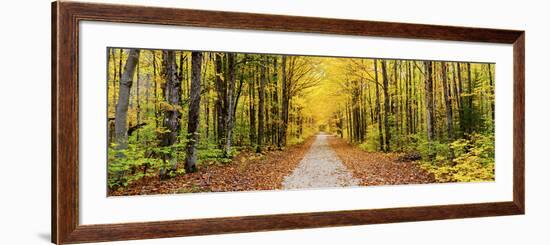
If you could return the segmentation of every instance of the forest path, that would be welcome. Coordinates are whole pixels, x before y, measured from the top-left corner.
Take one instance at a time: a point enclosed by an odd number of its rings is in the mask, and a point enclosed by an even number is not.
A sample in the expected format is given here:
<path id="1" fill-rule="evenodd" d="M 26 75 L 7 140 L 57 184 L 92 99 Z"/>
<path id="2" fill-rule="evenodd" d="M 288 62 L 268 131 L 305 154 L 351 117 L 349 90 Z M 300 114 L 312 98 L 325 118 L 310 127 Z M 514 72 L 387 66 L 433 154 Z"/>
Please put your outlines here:
<path id="1" fill-rule="evenodd" d="M 289 175 L 285 177 L 282 185 L 284 189 L 317 188 L 330 187 L 357 186 L 361 181 L 353 177 L 352 173 L 342 164 L 342 162 L 330 145 L 327 138 L 335 136 L 324 134 L 317 134 L 315 141 L 311 146 L 309 150 L 294 171 Z"/>

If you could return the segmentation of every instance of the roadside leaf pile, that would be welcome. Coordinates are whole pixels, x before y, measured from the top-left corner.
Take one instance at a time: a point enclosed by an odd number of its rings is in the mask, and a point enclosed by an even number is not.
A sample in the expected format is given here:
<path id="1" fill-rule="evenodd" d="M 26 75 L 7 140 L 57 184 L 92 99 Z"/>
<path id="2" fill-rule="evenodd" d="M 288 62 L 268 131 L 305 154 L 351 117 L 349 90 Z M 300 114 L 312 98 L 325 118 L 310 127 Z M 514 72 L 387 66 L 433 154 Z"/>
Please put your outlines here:
<path id="1" fill-rule="evenodd" d="M 146 177 L 135 182 L 125 188 L 120 188 L 110 192 L 111 196 L 143 195 L 154 194 L 165 194 L 209 192 L 249 191 L 254 190 L 273 190 L 281 188 L 281 184 L 285 176 L 291 173 L 298 164 L 310 147 L 313 141 L 313 137 L 302 143 L 289 147 L 283 151 L 270 151 L 262 153 L 256 153 L 248 151 L 244 151 L 235 156 L 231 162 L 225 163 L 210 162 L 198 166 L 198 171 L 194 173 L 182 174 L 170 179 L 162 181 L 155 177 Z"/>
<path id="2" fill-rule="evenodd" d="M 413 162 L 408 162 L 398 161 L 399 155 L 395 153 L 367 152 L 356 147 L 336 137 L 330 137 L 329 141 L 332 147 L 345 166 L 352 172 L 355 178 L 361 179 L 361 185 L 365 186 L 382 185 L 412 184 L 435 183 L 436 181 L 433 175 L 422 169 Z"/>

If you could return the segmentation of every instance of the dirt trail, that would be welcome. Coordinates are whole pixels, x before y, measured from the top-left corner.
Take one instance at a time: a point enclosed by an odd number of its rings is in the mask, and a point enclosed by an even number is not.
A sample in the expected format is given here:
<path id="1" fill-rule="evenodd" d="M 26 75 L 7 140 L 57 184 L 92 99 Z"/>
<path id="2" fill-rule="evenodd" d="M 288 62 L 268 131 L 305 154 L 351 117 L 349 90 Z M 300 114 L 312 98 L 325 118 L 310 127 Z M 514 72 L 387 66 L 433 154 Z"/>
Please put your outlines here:
<path id="1" fill-rule="evenodd" d="M 335 137 L 324 134 L 319 134 L 307 153 L 296 168 L 290 175 L 286 176 L 282 184 L 283 189 L 319 188 L 330 187 L 356 186 L 360 184 L 360 180 L 353 177 L 353 174 L 344 166 L 339 158 L 329 144 L 329 137 Z"/>

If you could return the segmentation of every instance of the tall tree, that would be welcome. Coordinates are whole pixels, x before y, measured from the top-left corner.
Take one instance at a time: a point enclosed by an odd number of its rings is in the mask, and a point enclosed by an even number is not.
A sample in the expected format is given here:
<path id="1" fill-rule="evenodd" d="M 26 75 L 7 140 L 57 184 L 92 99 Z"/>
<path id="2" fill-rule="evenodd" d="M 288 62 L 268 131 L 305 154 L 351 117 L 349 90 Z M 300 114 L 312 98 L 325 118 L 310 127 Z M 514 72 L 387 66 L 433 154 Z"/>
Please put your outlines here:
<path id="1" fill-rule="evenodd" d="M 164 114 L 163 126 L 165 130 L 160 137 L 160 145 L 163 147 L 172 147 L 177 141 L 181 126 L 181 104 L 180 106 L 181 98 L 181 81 L 178 77 L 177 73 L 176 56 L 175 51 L 163 51 L 163 70 L 162 75 L 165 82 L 162 87 L 164 96 L 165 104 L 162 109 Z M 160 178 L 163 179 L 170 177 L 177 169 L 177 163 L 176 152 L 172 149 L 166 154 L 164 154 L 163 159 L 169 168 L 162 168 L 160 172 Z"/>
<path id="2" fill-rule="evenodd" d="M 444 97 L 446 111 L 447 131 L 447 133 L 448 141 L 452 142 L 454 139 L 454 133 L 452 103 L 450 97 L 450 88 L 448 87 L 447 76 L 447 64 L 444 62 L 441 63 L 442 69 L 441 69 Z M 450 153 L 449 157 L 451 161 L 454 159 L 454 154 L 453 150 L 450 146 L 449 149 Z"/>
<path id="3" fill-rule="evenodd" d="M 495 108 L 494 93 L 493 76 L 492 72 L 491 65 L 489 62 L 487 65 L 487 70 L 489 78 L 489 84 L 490 88 L 489 89 L 490 93 L 489 104 L 490 102 L 491 112 L 491 117 L 492 123 L 494 123 L 495 117 Z"/>
<path id="4" fill-rule="evenodd" d="M 376 96 L 376 110 L 378 126 L 379 144 L 380 149 L 382 152 L 385 148 L 384 146 L 383 131 L 381 113 L 381 105 L 379 87 L 378 65 L 378 61 L 379 60 L 375 59 L 373 60 L 374 64 L 375 80 L 375 84 L 376 92 L 375 90 Z"/>
<path id="5" fill-rule="evenodd" d="M 140 78 L 141 80 L 140 73 L 140 63 L 138 59 L 136 70 L 136 126 L 135 124 L 136 129 L 140 127 L 140 116 L 141 111 L 140 104 Z M 136 134 L 136 138 L 139 142 L 139 131 L 137 130 L 135 130 Z"/>
<path id="6" fill-rule="evenodd" d="M 217 131 L 218 143 L 220 146 L 224 144 L 224 141 L 226 125 L 225 119 L 226 119 L 227 112 L 226 97 L 227 99 L 226 83 L 224 80 L 223 61 L 222 63 L 223 53 L 215 53 L 215 83 L 216 87 L 217 97 L 215 105 L 217 118 Z"/>
<path id="7" fill-rule="evenodd" d="M 465 130 L 467 134 L 472 133 L 474 125 L 473 124 L 473 118 L 474 114 L 473 101 L 474 94 L 471 68 L 471 64 L 467 62 L 467 80 L 468 82 L 467 86 L 468 92 L 467 90 L 466 100 L 465 117 L 465 125 L 466 123 Z"/>
<path id="8" fill-rule="evenodd" d="M 279 130 L 278 143 L 278 147 L 286 146 L 286 133 L 288 125 L 289 119 L 289 92 L 287 78 L 287 56 L 282 54 L 282 77 L 281 81 L 282 91 L 282 96 L 281 117 L 282 121 Z"/>
<path id="9" fill-rule="evenodd" d="M 259 101 L 258 104 L 258 124 L 257 147 L 257 152 L 261 151 L 263 145 L 264 129 L 264 113 L 265 115 L 264 106 L 265 93 L 266 79 L 266 65 L 265 61 L 266 57 L 260 57 L 262 58 L 260 66 L 260 82 L 258 94 Z"/>
<path id="10" fill-rule="evenodd" d="M 114 70 L 112 78 L 112 86 L 113 90 L 112 95 L 112 105 L 116 105 L 117 96 L 116 95 L 116 85 L 118 81 L 117 80 L 118 67 L 117 66 L 115 54 L 115 49 L 111 48 L 110 51 L 109 55 L 111 59 L 110 61 L 113 65 Z M 115 108 L 116 110 L 116 107 Z"/>
<path id="11" fill-rule="evenodd" d="M 118 82 L 119 80 L 119 83 L 122 78 L 122 73 L 123 73 L 122 69 L 123 59 L 124 49 L 119 49 L 119 55 L 118 72 Z M 116 90 L 116 87 L 115 88 Z"/>
<path id="12" fill-rule="evenodd" d="M 204 115 L 205 121 L 205 139 L 208 140 L 210 136 L 210 96 L 210 91 L 211 89 L 210 84 L 207 78 L 208 66 L 208 62 L 210 58 L 210 54 L 206 57 L 204 57 L 205 61 L 203 62 L 204 64 L 204 71 L 202 77 L 204 89 L 206 90 L 205 95 L 204 111 L 205 117 Z"/>
<path id="13" fill-rule="evenodd" d="M 272 111 L 273 117 L 272 115 L 273 120 L 272 129 L 272 140 L 273 144 L 278 144 L 278 136 L 280 120 L 279 113 L 279 108 L 278 87 L 279 82 L 278 79 L 278 59 L 276 55 L 273 59 L 273 72 L 274 70 L 273 78 L 274 82 L 273 95 L 273 102 Z"/>
<path id="14" fill-rule="evenodd" d="M 225 131 L 226 133 L 225 139 L 224 154 L 225 157 L 229 157 L 231 149 L 231 142 L 233 126 L 234 118 L 234 109 L 237 109 L 233 106 L 234 102 L 234 98 L 235 78 L 235 53 L 227 53 L 228 63 L 228 73 L 229 79 L 228 83 L 229 83 L 227 94 L 227 115 L 225 115 L 226 129 Z"/>
<path id="15" fill-rule="evenodd" d="M 407 131 L 406 129 L 407 134 L 411 134 L 413 133 L 412 128 L 412 118 L 411 97 L 411 92 L 412 88 L 411 79 L 411 65 L 410 61 L 406 61 L 406 68 L 405 91 L 405 105 L 406 117 L 406 121 Z"/>
<path id="16" fill-rule="evenodd" d="M 139 61 L 140 51 L 137 49 L 130 49 L 130 51 L 125 64 L 124 71 L 121 77 L 119 87 L 119 94 L 117 106 L 115 114 L 115 141 L 117 145 L 116 148 L 120 150 L 128 148 L 128 110 L 130 98 L 130 93 L 134 78 L 136 67 Z"/>
<path id="17" fill-rule="evenodd" d="M 252 145 L 256 143 L 256 120 L 255 99 L 255 69 L 250 68 L 250 77 L 248 85 L 249 89 L 249 137 L 251 144 Z"/>
<path id="18" fill-rule="evenodd" d="M 424 69 L 425 89 L 426 113 L 427 135 L 429 147 L 429 157 L 433 159 L 434 155 L 433 147 L 434 133 L 434 117 L 433 112 L 434 114 L 433 105 L 433 86 L 432 65 L 432 61 L 424 61 Z"/>
<path id="19" fill-rule="evenodd" d="M 382 59 L 382 75 L 383 79 L 384 101 L 384 122 L 385 130 L 384 128 L 385 134 L 385 146 L 384 151 L 388 152 L 391 151 L 390 142 L 391 137 L 390 126 L 389 118 L 390 116 L 390 103 L 389 86 L 387 68 L 386 61 Z"/>
<path id="20" fill-rule="evenodd" d="M 192 52 L 191 57 L 191 79 L 190 94 L 189 113 L 187 135 L 188 139 L 187 143 L 186 148 L 185 171 L 188 173 L 196 171 L 197 151 L 197 147 L 199 139 L 199 133 L 198 129 L 200 120 L 200 108 L 201 82 L 202 52 Z"/>
<path id="21" fill-rule="evenodd" d="M 153 49 L 151 52 L 153 57 L 153 81 L 154 87 L 153 91 L 154 95 L 154 105 L 155 125 L 155 129 L 159 128 L 158 127 L 159 120 L 160 116 L 158 106 L 158 91 L 157 72 L 157 68 L 156 53 Z"/>
<path id="22" fill-rule="evenodd" d="M 463 83 L 462 74 L 461 63 L 457 62 L 456 66 L 457 80 L 458 84 L 457 85 L 457 102 L 458 106 L 459 122 L 462 135 L 463 134 L 465 134 L 466 130 L 466 124 L 465 115 L 463 95 Z"/>
<path id="23" fill-rule="evenodd" d="M 392 111 L 395 116 L 395 120 L 394 124 L 395 126 L 397 147 L 399 147 L 399 143 L 400 123 L 400 114 L 399 110 L 400 106 L 399 95 L 400 90 L 399 87 L 399 78 L 398 71 L 399 61 L 395 60 L 393 62 L 393 83 L 394 91 L 392 103 Z"/>
<path id="24" fill-rule="evenodd" d="M 460 117 L 461 119 L 460 111 L 460 107 L 459 98 L 460 96 L 458 92 L 457 72 L 456 66 L 453 64 L 449 65 L 452 69 L 452 73 L 453 75 L 452 80 L 452 84 L 450 85 L 451 89 L 450 89 L 452 96 L 451 96 L 454 100 L 453 102 L 455 106 L 456 110 L 454 110 L 454 112 L 457 116 L 459 120 L 458 123 L 460 123 Z"/>

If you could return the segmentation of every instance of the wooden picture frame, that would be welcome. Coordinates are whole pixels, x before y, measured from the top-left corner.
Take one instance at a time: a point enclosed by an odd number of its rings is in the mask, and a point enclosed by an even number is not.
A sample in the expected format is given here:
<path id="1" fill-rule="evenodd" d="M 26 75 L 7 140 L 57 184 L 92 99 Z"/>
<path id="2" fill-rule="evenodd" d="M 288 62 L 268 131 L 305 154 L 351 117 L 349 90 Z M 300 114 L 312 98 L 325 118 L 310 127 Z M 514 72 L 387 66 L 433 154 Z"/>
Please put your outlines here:
<path id="1" fill-rule="evenodd" d="M 477 217 L 525 214 L 524 187 L 525 180 L 524 169 L 525 162 L 524 145 L 524 91 L 525 31 L 411 24 L 272 15 L 179 9 L 155 7 L 99 4 L 59 1 L 52 3 L 52 123 L 52 176 L 51 180 L 52 190 L 52 242 L 59 244 L 157 238 L 243 232 L 341 226 Z M 339 211 L 216 218 L 117 224 L 79 225 L 79 131 L 79 88 L 78 83 L 79 21 L 109 21 L 110 22 L 258 30 L 382 37 L 513 44 L 513 126 L 513 201 L 503 202 L 377 209 Z"/>

